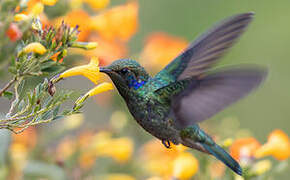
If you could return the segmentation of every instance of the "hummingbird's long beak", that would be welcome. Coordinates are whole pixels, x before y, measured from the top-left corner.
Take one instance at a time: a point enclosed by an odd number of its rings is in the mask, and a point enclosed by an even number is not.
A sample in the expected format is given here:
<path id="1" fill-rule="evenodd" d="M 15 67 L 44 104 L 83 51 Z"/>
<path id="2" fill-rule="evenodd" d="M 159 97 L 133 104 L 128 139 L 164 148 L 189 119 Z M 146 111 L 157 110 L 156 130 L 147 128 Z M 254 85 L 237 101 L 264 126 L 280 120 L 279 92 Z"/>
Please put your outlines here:
<path id="1" fill-rule="evenodd" d="M 108 73 L 112 71 L 112 70 L 104 67 L 100 67 L 99 71 L 103 73 Z"/>

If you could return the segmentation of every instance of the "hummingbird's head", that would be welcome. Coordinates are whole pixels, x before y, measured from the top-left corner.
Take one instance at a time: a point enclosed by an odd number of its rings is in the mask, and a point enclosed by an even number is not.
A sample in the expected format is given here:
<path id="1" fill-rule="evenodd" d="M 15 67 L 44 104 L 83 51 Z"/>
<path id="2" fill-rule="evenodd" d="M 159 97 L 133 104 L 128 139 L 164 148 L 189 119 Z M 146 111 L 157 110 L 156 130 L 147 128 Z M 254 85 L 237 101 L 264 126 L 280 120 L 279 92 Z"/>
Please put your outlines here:
<path id="1" fill-rule="evenodd" d="M 143 67 L 136 61 L 134 60 L 126 59 L 122 59 L 120 60 L 114 61 L 113 63 L 107 66 L 101 67 L 100 68 L 100 72 L 106 73 L 112 80 L 115 85 L 120 93 L 123 95 L 124 91 L 128 92 L 128 90 L 136 90 L 140 88 L 147 82 L 150 77 Z"/>

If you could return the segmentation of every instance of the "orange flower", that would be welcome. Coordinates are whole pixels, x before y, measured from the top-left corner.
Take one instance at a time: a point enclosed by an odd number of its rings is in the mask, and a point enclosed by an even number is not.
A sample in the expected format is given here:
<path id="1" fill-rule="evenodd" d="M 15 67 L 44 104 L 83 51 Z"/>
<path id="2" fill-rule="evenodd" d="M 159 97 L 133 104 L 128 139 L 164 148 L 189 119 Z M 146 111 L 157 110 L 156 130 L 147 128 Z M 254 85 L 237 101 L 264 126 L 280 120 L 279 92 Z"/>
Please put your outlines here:
<path id="1" fill-rule="evenodd" d="M 82 10 L 72 10 L 74 11 L 70 11 L 66 16 L 58 18 L 54 20 L 54 24 L 60 25 L 62 21 L 63 21 L 72 27 L 76 26 L 77 24 L 79 27 L 80 33 L 78 36 L 78 41 L 86 41 L 91 31 L 88 23 L 90 22 L 90 17 L 88 13 Z"/>
<path id="2" fill-rule="evenodd" d="M 50 59 L 56 62 L 59 61 L 57 62 L 62 63 L 64 58 L 67 54 L 67 50 L 65 49 L 61 52 L 57 52 L 53 55 L 50 57 Z"/>
<path id="3" fill-rule="evenodd" d="M 168 179 L 173 175 L 174 171 L 174 160 L 178 158 L 179 156 L 183 154 L 186 149 L 186 147 L 181 145 L 175 146 L 177 145 L 171 144 L 171 149 L 166 149 L 161 143 L 159 140 L 152 140 L 145 144 L 142 148 L 141 155 L 142 163 L 143 163 L 146 170 L 151 173 L 155 175 L 161 176 L 164 178 L 168 178 Z M 180 172 L 176 170 L 176 172 L 174 173 L 176 173 Z"/>
<path id="4" fill-rule="evenodd" d="M 224 174 L 225 174 L 226 166 L 224 166 L 224 164 L 220 162 L 215 162 L 211 164 L 209 168 L 210 168 L 210 173 L 212 178 L 217 179 L 217 178 L 221 179 Z"/>
<path id="5" fill-rule="evenodd" d="M 22 36 L 22 33 L 16 24 L 12 23 L 11 23 L 7 31 L 6 30 L 6 35 L 8 36 L 10 40 L 14 42 L 15 41 L 19 40 Z"/>
<path id="6" fill-rule="evenodd" d="M 83 134 L 82 132 L 78 138 L 78 143 L 81 148 L 86 148 L 84 147 L 88 146 L 88 142 L 90 142 L 94 134 L 93 132 L 86 130 L 88 131 L 84 131 Z"/>
<path id="7" fill-rule="evenodd" d="M 93 150 L 88 150 L 90 151 L 86 151 L 86 152 L 81 154 L 78 159 L 80 166 L 83 169 L 89 169 L 95 164 L 96 156 Z"/>
<path id="8" fill-rule="evenodd" d="M 109 40 L 118 39 L 123 41 L 127 41 L 136 33 L 138 25 L 138 6 L 137 2 L 133 1 L 128 3 L 124 5 L 117 6 L 98 15 L 94 17 L 93 16 L 91 28 L 97 31 L 101 37 L 102 37 Z"/>
<path id="9" fill-rule="evenodd" d="M 95 159 L 98 157 L 110 157 L 117 161 L 117 162 L 122 163 L 126 162 L 131 158 L 133 151 L 134 146 L 133 141 L 129 138 L 125 137 L 115 138 L 110 137 L 113 135 L 110 132 L 106 131 L 102 131 L 94 134 L 89 132 L 86 132 L 80 136 L 79 142 L 79 146 L 81 151 L 81 154 L 79 158 L 79 162 L 82 168 L 87 169 L 91 167 L 94 163 Z"/>
<path id="10" fill-rule="evenodd" d="M 47 17 L 44 13 L 43 13 L 39 15 L 39 18 L 42 25 L 42 29 L 43 28 L 47 27 L 51 25 L 51 23 Z"/>
<path id="11" fill-rule="evenodd" d="M 171 36 L 165 33 L 160 32 L 158 33 L 154 33 L 148 36 L 146 42 L 145 46 L 142 53 L 141 54 L 141 60 L 145 66 L 150 67 L 159 67 L 157 68 L 163 67 L 171 61 L 180 53 L 186 48 L 188 44 L 187 41 L 181 38 L 177 37 Z"/>
<path id="12" fill-rule="evenodd" d="M 181 154 L 174 160 L 173 165 L 173 175 L 174 177 L 179 179 L 182 180 L 190 179 L 198 170 L 198 162 L 196 158 L 190 153 L 186 152 L 184 152 Z"/>
<path id="13" fill-rule="evenodd" d="M 12 134 L 12 143 L 15 144 L 17 143 L 22 144 L 28 149 L 32 149 L 35 145 L 37 140 L 37 136 L 36 131 L 34 127 L 30 127 L 28 128 L 20 134 Z"/>
<path id="14" fill-rule="evenodd" d="M 80 167 L 84 169 L 88 169 L 92 167 L 94 164 L 96 159 L 96 155 L 94 151 L 95 150 L 91 148 L 91 143 L 87 143 L 89 142 L 92 142 L 94 135 L 94 133 L 90 131 L 86 131 L 82 133 L 81 133 L 79 137 L 78 138 L 78 146 L 81 152 L 80 156 L 78 157 L 78 161 L 80 165 Z"/>
<path id="15" fill-rule="evenodd" d="M 248 158 L 253 157 L 254 154 L 257 149 L 261 146 L 259 142 L 254 138 L 250 137 L 251 138 L 244 138 L 238 139 L 231 145 L 230 149 L 230 153 L 233 157 L 235 159 L 239 161 L 243 160 L 243 158 Z"/>
<path id="16" fill-rule="evenodd" d="M 10 154 L 11 162 L 11 164 L 14 169 L 13 175 L 14 179 L 18 179 L 21 177 L 21 173 L 26 164 L 29 152 L 35 146 L 37 137 L 36 135 L 36 131 L 34 127 L 30 127 L 28 128 L 20 134 L 12 134 L 12 143 L 9 150 Z"/>
<path id="17" fill-rule="evenodd" d="M 288 135 L 286 134 L 282 131 L 277 129 L 270 133 L 267 143 L 262 146 L 256 151 L 255 156 L 256 158 L 260 158 L 268 155 L 272 155 L 274 157 L 278 160 L 284 160 L 290 157 L 290 144 Z"/>
<path id="18" fill-rule="evenodd" d="M 58 145 L 56 152 L 56 158 L 59 160 L 65 160 L 67 159 L 75 152 L 76 148 L 76 142 L 70 138 L 69 137 L 65 139 Z"/>
<path id="19" fill-rule="evenodd" d="M 50 57 L 52 60 L 56 62 L 58 57 L 59 56 L 61 52 L 58 52 L 56 53 Z M 58 62 L 62 62 L 64 60 L 62 59 Z"/>

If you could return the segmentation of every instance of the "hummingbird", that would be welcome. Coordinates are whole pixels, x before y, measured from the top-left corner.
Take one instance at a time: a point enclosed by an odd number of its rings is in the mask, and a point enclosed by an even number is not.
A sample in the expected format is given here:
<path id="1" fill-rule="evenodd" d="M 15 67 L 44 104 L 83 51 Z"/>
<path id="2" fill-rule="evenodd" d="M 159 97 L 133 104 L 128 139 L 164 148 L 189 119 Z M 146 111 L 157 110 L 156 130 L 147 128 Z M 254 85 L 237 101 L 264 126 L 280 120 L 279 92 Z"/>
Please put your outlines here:
<path id="1" fill-rule="evenodd" d="M 153 77 L 150 76 L 144 68 L 137 61 L 129 59 L 120 59 L 107 66 L 100 67 L 100 72 L 107 74 L 111 79 L 120 94 L 126 103 L 131 114 L 137 122 L 140 125 L 148 132 L 160 140 L 166 148 L 170 148 L 172 142 L 176 145 L 180 144 L 214 156 L 222 162 L 236 173 L 242 176 L 242 169 L 237 161 L 235 160 L 204 131 L 199 127 L 198 123 L 209 118 L 243 97 L 258 87 L 265 78 L 267 74 L 267 69 L 261 66 L 255 65 L 246 65 L 232 66 L 221 68 L 212 68 L 218 61 L 243 33 L 253 18 L 254 13 L 250 12 L 233 16 L 224 20 L 216 25 L 198 38 L 192 43 L 179 55 L 162 70 Z"/>

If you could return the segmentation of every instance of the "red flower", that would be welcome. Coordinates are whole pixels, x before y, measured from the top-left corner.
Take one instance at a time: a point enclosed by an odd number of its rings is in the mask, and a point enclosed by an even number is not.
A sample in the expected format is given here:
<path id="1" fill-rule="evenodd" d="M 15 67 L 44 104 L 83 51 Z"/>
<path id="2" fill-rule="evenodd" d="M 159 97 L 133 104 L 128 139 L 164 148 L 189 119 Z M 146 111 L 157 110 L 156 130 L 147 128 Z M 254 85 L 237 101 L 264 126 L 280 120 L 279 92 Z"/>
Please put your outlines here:
<path id="1" fill-rule="evenodd" d="M 7 31 L 6 30 L 6 35 L 8 36 L 10 40 L 14 42 L 20 39 L 21 39 L 22 35 L 22 33 L 16 24 L 12 23 L 11 23 Z"/>

